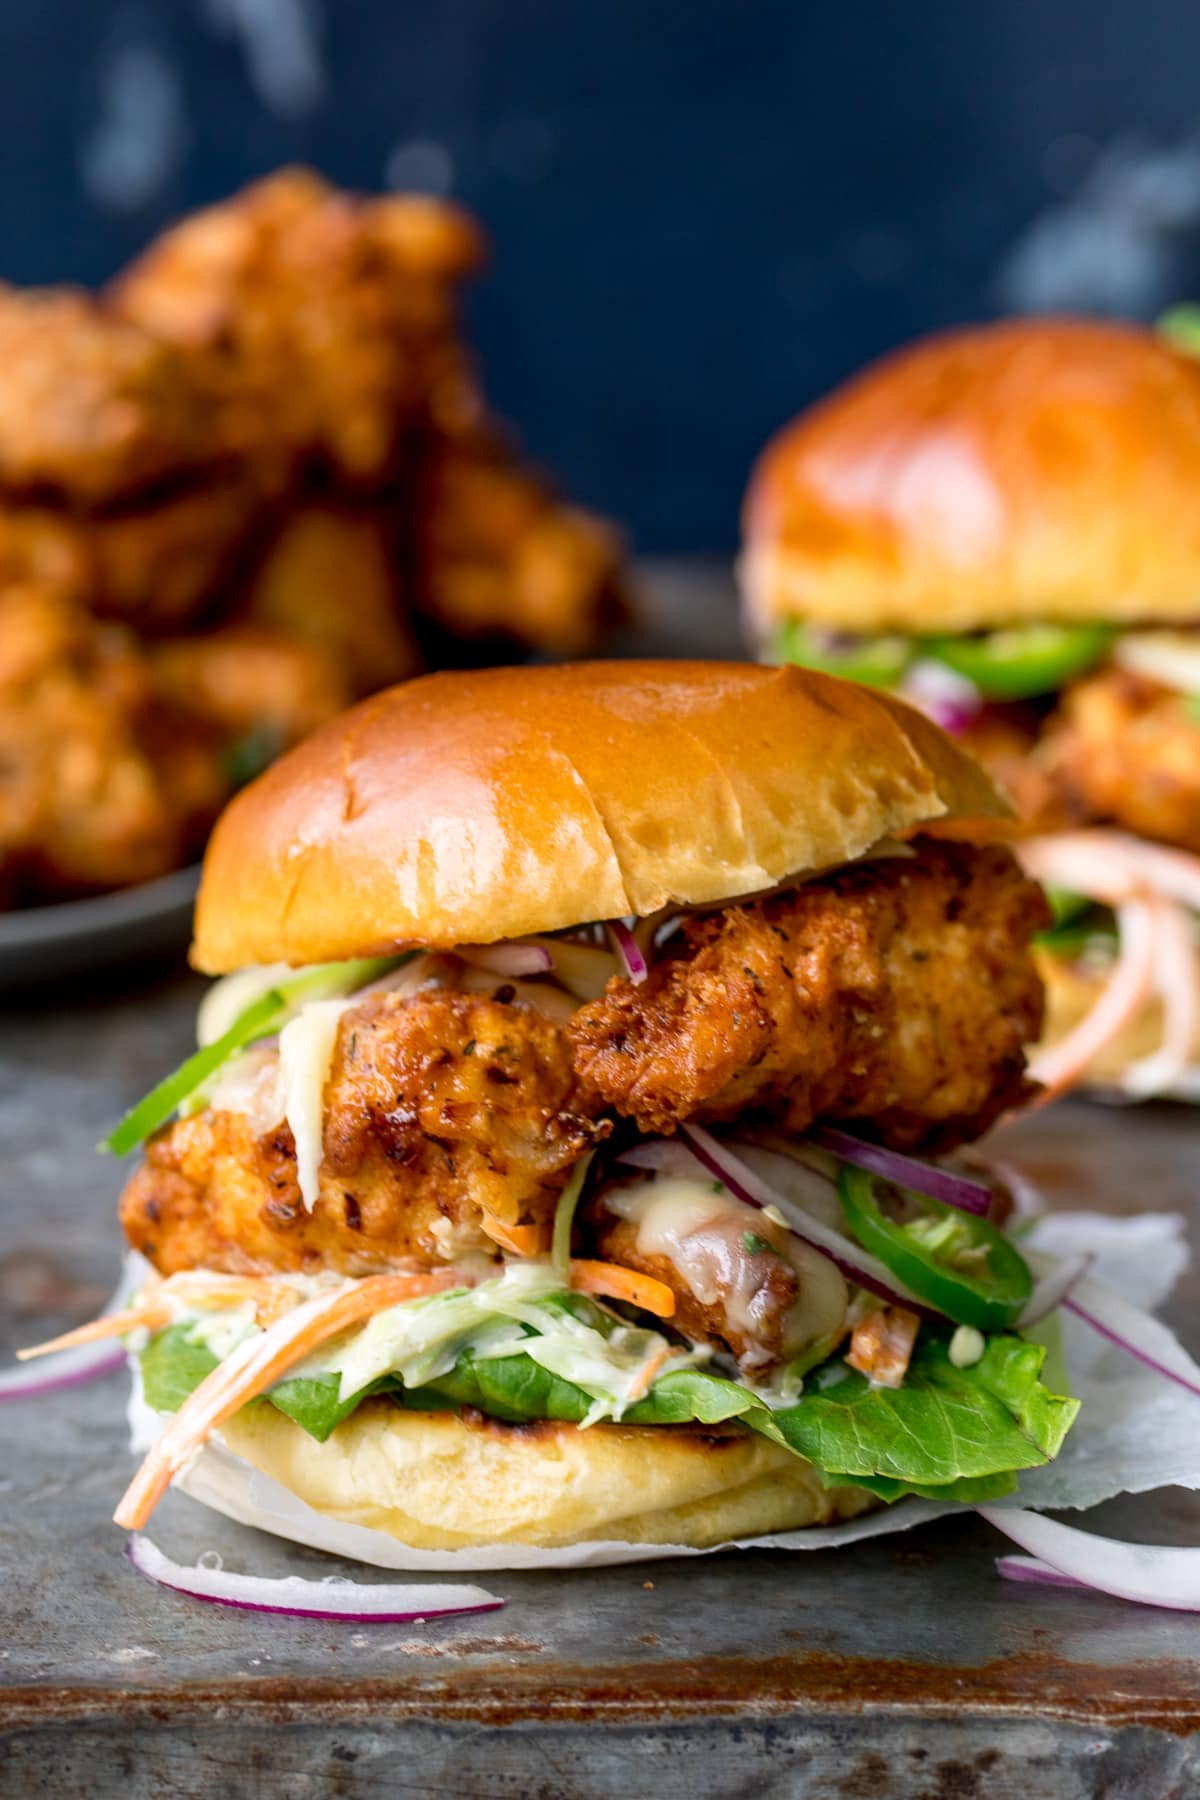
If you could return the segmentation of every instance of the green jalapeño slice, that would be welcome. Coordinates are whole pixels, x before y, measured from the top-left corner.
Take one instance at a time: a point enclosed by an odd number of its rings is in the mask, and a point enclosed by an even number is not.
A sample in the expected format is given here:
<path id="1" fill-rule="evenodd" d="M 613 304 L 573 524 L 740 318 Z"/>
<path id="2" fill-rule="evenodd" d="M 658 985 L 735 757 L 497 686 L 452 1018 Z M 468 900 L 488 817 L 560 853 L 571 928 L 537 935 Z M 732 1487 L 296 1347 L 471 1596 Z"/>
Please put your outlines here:
<path id="1" fill-rule="evenodd" d="M 880 1207 L 876 1177 L 843 1163 L 838 1172 L 838 1190 L 844 1216 L 856 1240 L 888 1267 L 911 1293 L 958 1324 L 971 1325 L 986 1333 L 1011 1329 L 1028 1301 L 1033 1286 L 1030 1269 L 1013 1245 L 989 1221 L 901 1189 L 907 1206 L 919 1210 L 904 1223 L 889 1218 Z"/>
<path id="2" fill-rule="evenodd" d="M 913 641 L 902 635 L 859 636 L 789 620 L 780 626 L 775 643 L 776 660 L 792 663 L 873 687 L 892 688 L 899 684 L 914 657 Z"/>
<path id="3" fill-rule="evenodd" d="M 1093 666 L 1107 651 L 1115 632 L 1107 625 L 1062 626 L 1050 624 L 1033 624 L 974 635 L 935 635 L 922 640 L 921 651 L 971 681 L 986 699 L 1015 700 L 1053 693 L 1068 680 Z"/>

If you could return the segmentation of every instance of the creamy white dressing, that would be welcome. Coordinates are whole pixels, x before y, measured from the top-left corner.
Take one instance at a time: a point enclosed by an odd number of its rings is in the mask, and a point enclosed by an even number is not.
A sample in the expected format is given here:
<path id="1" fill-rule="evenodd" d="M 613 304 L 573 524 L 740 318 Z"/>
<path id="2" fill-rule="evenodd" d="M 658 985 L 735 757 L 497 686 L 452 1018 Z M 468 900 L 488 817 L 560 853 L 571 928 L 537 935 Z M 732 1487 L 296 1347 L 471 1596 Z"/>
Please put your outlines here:
<path id="1" fill-rule="evenodd" d="M 281 1029 L 279 1040 L 279 1073 L 285 1116 L 295 1142 L 298 1184 L 304 1206 L 311 1213 L 320 1194 L 320 1168 L 323 1157 L 324 1093 L 342 1014 L 356 1002 L 351 998 L 310 1002 Z"/>
<path id="2" fill-rule="evenodd" d="M 827 1258 L 713 1182 L 674 1176 L 660 1176 L 607 1190 L 602 1200 L 610 1212 L 636 1225 L 638 1254 L 667 1259 L 700 1304 L 721 1309 L 728 1328 L 747 1343 L 742 1365 L 753 1367 L 774 1359 L 762 1340 L 772 1338 L 787 1358 L 797 1357 L 806 1346 L 841 1332 L 850 1297 L 848 1286 L 839 1269 Z M 798 1296 L 777 1330 L 775 1298 L 768 1285 L 773 1257 L 781 1258 L 797 1276 Z M 789 1159 L 755 1151 L 760 1158 L 769 1155 L 772 1165 Z"/>

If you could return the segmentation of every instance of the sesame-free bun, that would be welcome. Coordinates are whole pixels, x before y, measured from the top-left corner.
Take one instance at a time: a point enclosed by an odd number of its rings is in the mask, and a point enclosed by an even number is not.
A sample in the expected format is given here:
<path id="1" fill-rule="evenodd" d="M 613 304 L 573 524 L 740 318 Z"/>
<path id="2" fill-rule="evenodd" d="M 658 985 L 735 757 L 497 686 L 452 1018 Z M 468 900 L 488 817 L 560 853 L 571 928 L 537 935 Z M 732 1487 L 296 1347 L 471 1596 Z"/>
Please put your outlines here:
<path id="1" fill-rule="evenodd" d="M 1062 319 L 1020 320 L 936 336 L 879 362 L 777 434 L 754 470 L 745 504 L 742 584 L 750 629 L 759 637 L 790 617 L 857 632 L 955 632 L 1038 621 L 1196 620 L 1200 614 L 1200 363 L 1136 326 Z"/>
<path id="2" fill-rule="evenodd" d="M 623 662 L 433 674 L 359 704 L 287 755 L 232 801 L 210 841 L 197 905 L 193 962 L 209 974 L 280 961 L 296 965 L 387 952 L 410 943 L 445 948 L 573 927 L 584 922 L 728 900 L 858 857 L 882 839 L 936 820 L 1003 814 L 1006 806 L 981 768 L 923 716 L 894 698 L 803 670 L 731 663 Z"/>
<path id="3" fill-rule="evenodd" d="M 287 1489 L 319 1514 L 380 1532 L 415 1550 L 447 1550 L 509 1545 L 557 1547 L 597 1540 L 706 1547 L 732 1540 L 852 1518 L 878 1504 L 866 1490 L 852 1487 L 827 1488 L 812 1465 L 760 1436 L 738 1429 L 668 1426 L 574 1425 L 552 1421 L 513 1426 L 471 1415 L 405 1412 L 384 1399 L 365 1402 L 321 1445 L 279 1411 L 266 1406 L 245 1409 L 221 1428 L 230 1451 Z"/>

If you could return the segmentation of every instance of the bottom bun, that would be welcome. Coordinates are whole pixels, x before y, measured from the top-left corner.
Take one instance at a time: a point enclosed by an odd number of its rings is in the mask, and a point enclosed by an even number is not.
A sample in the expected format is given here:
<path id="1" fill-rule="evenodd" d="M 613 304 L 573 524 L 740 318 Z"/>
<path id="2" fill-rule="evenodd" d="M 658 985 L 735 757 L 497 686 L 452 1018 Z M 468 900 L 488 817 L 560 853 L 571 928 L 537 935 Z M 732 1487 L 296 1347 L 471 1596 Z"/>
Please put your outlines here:
<path id="1" fill-rule="evenodd" d="M 1105 984 L 1104 973 L 1040 950 L 1035 954 L 1046 992 L 1046 1018 L 1041 1043 L 1045 1048 L 1064 1039 L 1094 1006 Z M 1154 1053 L 1162 1046 L 1164 1025 L 1163 1007 L 1158 995 L 1150 996 L 1088 1066 L 1086 1083 L 1118 1088 L 1128 1068 Z M 1200 1030 L 1192 1044 L 1192 1071 L 1185 1081 L 1167 1091 L 1170 1097 L 1200 1100 Z"/>
<path id="2" fill-rule="evenodd" d="M 850 1519 L 880 1504 L 862 1488 L 825 1486 L 814 1466 L 756 1435 L 734 1427 L 596 1425 L 587 1429 L 550 1421 L 511 1425 L 473 1415 L 406 1412 L 385 1399 L 365 1402 L 321 1444 L 269 1405 L 245 1409 L 221 1428 L 228 1449 L 322 1515 L 383 1533 L 414 1550 L 449 1550 L 487 1545 L 556 1547 L 602 1540 L 708 1548 L 731 1540 Z"/>

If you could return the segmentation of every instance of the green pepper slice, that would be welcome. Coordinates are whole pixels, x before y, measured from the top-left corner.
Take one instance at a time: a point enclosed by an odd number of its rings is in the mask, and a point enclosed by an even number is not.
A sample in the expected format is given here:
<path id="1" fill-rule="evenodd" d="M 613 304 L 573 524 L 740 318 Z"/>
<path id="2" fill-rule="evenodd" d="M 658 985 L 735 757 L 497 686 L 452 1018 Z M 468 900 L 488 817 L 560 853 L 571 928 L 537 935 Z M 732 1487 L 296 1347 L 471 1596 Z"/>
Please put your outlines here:
<path id="1" fill-rule="evenodd" d="M 898 685 L 913 659 L 914 651 L 912 640 L 899 634 L 858 637 L 848 633 L 827 632 L 800 621 L 787 621 L 779 627 L 774 646 L 774 659 L 799 665 L 873 687 L 892 688 Z"/>
<path id="2" fill-rule="evenodd" d="M 1054 692 L 1069 679 L 1093 666 L 1104 655 L 1114 636 L 1114 629 L 1106 625 L 1062 626 L 1050 624 L 1034 624 L 973 635 L 933 635 L 921 640 L 921 652 L 970 680 L 986 699 L 1015 700 Z"/>
<path id="3" fill-rule="evenodd" d="M 1175 349 L 1183 354 L 1200 357 L 1200 305 L 1194 302 L 1181 302 L 1169 308 L 1157 321 L 1156 330 Z"/>
<path id="4" fill-rule="evenodd" d="M 1013 1245 L 988 1221 L 923 1196 L 912 1196 L 922 1209 L 919 1219 L 903 1225 L 886 1218 L 878 1203 L 873 1175 L 844 1163 L 838 1171 L 838 1191 L 844 1215 L 856 1240 L 888 1267 L 910 1292 L 954 1321 L 990 1333 L 1012 1328 L 1031 1295 L 1033 1282 L 1030 1269 Z"/>
<path id="5" fill-rule="evenodd" d="M 272 1035 L 307 1001 L 353 992 L 392 969 L 400 958 L 382 958 L 317 965 L 277 984 L 250 1004 L 221 1037 L 196 1052 L 159 1083 L 124 1116 L 100 1147 L 121 1156 L 141 1144 L 176 1112 L 180 1106 L 232 1056 L 259 1039 Z"/>

